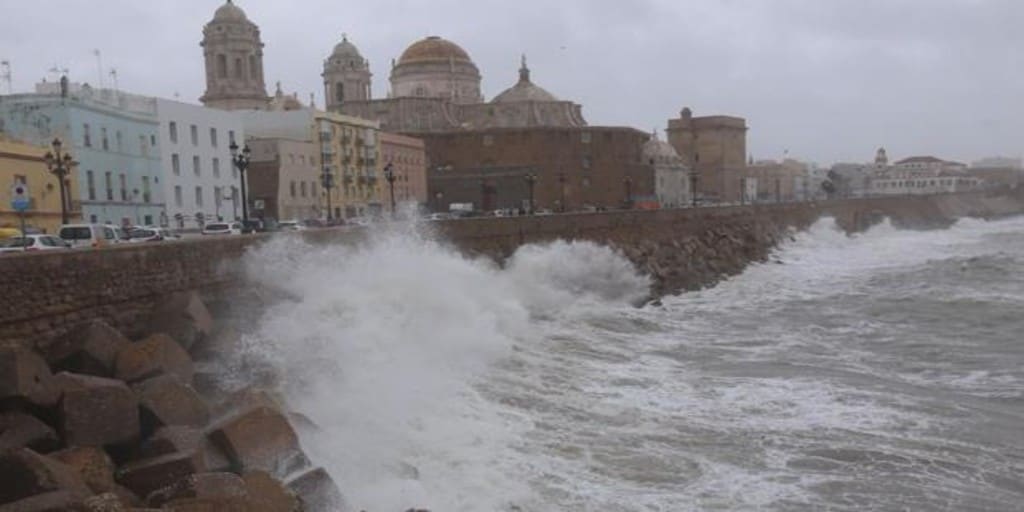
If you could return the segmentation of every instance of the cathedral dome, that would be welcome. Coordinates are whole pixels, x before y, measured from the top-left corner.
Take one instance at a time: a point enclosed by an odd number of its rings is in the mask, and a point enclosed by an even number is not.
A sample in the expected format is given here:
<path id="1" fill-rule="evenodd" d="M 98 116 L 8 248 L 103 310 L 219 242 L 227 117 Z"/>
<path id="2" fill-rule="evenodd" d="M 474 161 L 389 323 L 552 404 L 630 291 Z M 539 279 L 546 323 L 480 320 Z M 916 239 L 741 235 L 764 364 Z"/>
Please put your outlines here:
<path id="1" fill-rule="evenodd" d="M 684 166 L 683 161 L 676 150 L 667 142 L 660 140 L 656 131 L 649 140 L 644 145 L 642 149 L 643 160 L 653 165 Z"/>
<path id="2" fill-rule="evenodd" d="M 216 10 L 214 16 L 214 21 L 230 21 L 234 22 L 241 21 L 249 21 L 244 11 L 237 6 L 233 4 L 232 0 L 227 0 L 227 2 Z"/>
<path id="3" fill-rule="evenodd" d="M 361 55 L 358 49 L 355 45 L 348 41 L 347 36 L 343 36 L 343 40 L 335 46 L 332 55 L 334 57 L 356 57 L 361 58 Z"/>
<path id="4" fill-rule="evenodd" d="M 431 36 L 412 44 L 404 51 L 398 61 L 397 65 L 411 64 L 429 62 L 447 62 L 451 60 L 456 62 L 473 63 L 466 51 L 456 44 L 437 36 Z"/>
<path id="5" fill-rule="evenodd" d="M 532 101 L 539 102 L 559 102 L 558 98 L 547 91 L 531 82 L 529 69 L 526 65 L 526 60 L 524 55 L 522 63 L 519 82 L 512 87 L 502 92 L 491 101 L 494 103 L 503 103 L 526 102 Z"/>

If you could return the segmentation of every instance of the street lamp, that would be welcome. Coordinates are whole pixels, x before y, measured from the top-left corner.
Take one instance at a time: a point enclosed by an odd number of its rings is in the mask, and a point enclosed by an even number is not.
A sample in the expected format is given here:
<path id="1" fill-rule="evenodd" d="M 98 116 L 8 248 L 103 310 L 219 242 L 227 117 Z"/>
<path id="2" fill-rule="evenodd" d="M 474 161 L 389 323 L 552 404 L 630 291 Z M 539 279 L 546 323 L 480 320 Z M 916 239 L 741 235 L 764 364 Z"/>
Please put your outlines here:
<path id="1" fill-rule="evenodd" d="M 563 213 L 566 211 L 565 194 L 565 189 L 566 177 L 565 173 L 559 173 L 558 178 L 560 185 L 560 206 L 559 210 Z"/>
<path id="2" fill-rule="evenodd" d="M 62 141 L 57 137 L 51 144 L 53 151 L 45 153 L 44 158 L 45 164 L 50 172 L 58 178 L 61 202 L 61 212 L 62 224 L 68 224 L 69 220 L 68 218 L 67 203 L 69 202 L 68 193 L 66 190 L 65 181 L 71 170 L 74 164 L 72 156 L 68 153 L 62 153 Z"/>
<path id="3" fill-rule="evenodd" d="M 625 187 L 626 193 L 626 199 L 625 203 L 627 209 L 632 209 L 632 182 L 632 176 L 627 175 L 624 180 Z"/>
<path id="4" fill-rule="evenodd" d="M 332 219 L 331 191 L 334 181 L 330 166 L 325 165 L 323 169 L 323 174 L 321 175 L 322 185 L 326 193 L 327 201 L 327 220 L 329 224 Z"/>
<path id="5" fill-rule="evenodd" d="M 247 144 L 242 149 L 239 153 L 239 147 L 233 140 L 229 147 L 233 165 L 239 170 L 240 176 L 243 216 L 243 224 L 247 229 L 248 215 L 248 208 L 245 173 L 250 162 L 251 155 L 251 151 Z"/>
<path id="6" fill-rule="evenodd" d="M 393 168 L 393 165 L 390 161 L 383 169 L 384 177 L 389 184 L 390 192 L 390 199 L 392 218 L 396 217 L 395 216 L 396 207 L 394 189 L 394 183 L 396 179 Z"/>
<path id="7" fill-rule="evenodd" d="M 529 191 L 529 214 L 532 215 L 535 213 L 534 198 L 534 189 L 536 182 L 538 178 L 536 174 L 532 173 L 529 173 L 523 177 L 527 183 Z"/>
<path id="8" fill-rule="evenodd" d="M 437 191 L 434 196 L 435 200 L 435 211 L 439 213 L 442 212 L 441 208 L 444 195 L 442 191 Z"/>

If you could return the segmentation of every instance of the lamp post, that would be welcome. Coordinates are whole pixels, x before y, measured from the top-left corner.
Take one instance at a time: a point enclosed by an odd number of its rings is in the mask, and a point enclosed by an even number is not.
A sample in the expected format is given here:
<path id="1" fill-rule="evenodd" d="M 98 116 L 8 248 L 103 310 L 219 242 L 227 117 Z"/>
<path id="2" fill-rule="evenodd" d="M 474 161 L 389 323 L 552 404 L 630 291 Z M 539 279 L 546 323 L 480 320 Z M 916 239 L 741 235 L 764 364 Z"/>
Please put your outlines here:
<path id="1" fill-rule="evenodd" d="M 239 170 L 240 176 L 241 195 L 243 215 L 243 225 L 246 225 L 248 220 L 248 204 L 247 200 L 245 172 L 249 164 L 251 156 L 251 151 L 247 144 L 242 149 L 239 153 L 239 147 L 233 140 L 229 147 L 233 164 Z"/>
<path id="2" fill-rule="evenodd" d="M 632 209 L 632 176 L 627 175 L 624 180 L 626 195 L 625 205 L 627 209 Z"/>
<path id="3" fill-rule="evenodd" d="M 538 178 L 536 174 L 532 173 L 528 173 L 524 178 L 528 186 L 529 194 L 529 215 L 533 215 L 535 213 L 534 196 L 534 190 L 536 182 Z"/>
<path id="4" fill-rule="evenodd" d="M 45 153 L 44 160 L 49 172 L 56 176 L 59 182 L 62 224 L 66 224 L 69 222 L 67 205 L 69 200 L 65 182 L 66 178 L 69 174 L 74 164 L 72 156 L 68 153 L 62 153 L 62 141 L 57 137 L 51 144 L 53 151 Z"/>
<path id="5" fill-rule="evenodd" d="M 434 196 L 435 200 L 435 212 L 442 213 L 441 210 L 442 202 L 444 195 L 442 191 L 437 191 Z"/>
<path id="6" fill-rule="evenodd" d="M 566 210 L 565 195 L 565 190 L 566 176 L 564 172 L 558 174 L 558 179 L 560 186 L 560 198 L 559 209 L 563 214 Z"/>
<path id="7" fill-rule="evenodd" d="M 322 186 L 325 191 L 327 199 L 327 220 L 329 224 L 332 220 L 332 214 L 331 191 L 334 181 L 330 166 L 325 165 L 323 169 L 323 173 L 321 176 Z"/>
<path id="8" fill-rule="evenodd" d="M 389 184 L 391 212 L 392 218 L 395 218 L 396 206 L 394 188 L 394 183 L 397 178 L 393 169 L 393 165 L 390 161 L 383 169 L 384 177 Z"/>
<path id="9" fill-rule="evenodd" d="M 696 173 L 691 173 L 690 178 L 691 188 L 690 186 L 691 195 L 691 199 L 692 207 L 696 207 L 698 204 L 698 194 L 697 190 L 698 182 L 698 177 Z"/>
<path id="10" fill-rule="evenodd" d="M 487 194 L 488 192 L 486 179 L 481 178 L 480 182 L 481 190 L 481 212 L 487 211 Z"/>

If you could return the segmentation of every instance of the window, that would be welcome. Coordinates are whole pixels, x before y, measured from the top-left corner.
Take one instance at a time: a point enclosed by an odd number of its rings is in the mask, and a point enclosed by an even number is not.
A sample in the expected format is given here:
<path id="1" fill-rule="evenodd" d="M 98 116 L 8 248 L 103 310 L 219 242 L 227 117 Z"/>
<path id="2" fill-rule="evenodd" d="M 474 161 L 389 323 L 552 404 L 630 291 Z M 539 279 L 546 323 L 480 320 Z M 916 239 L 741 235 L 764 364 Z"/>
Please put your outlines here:
<path id="1" fill-rule="evenodd" d="M 235 133 L 232 129 L 232 131 L 229 131 L 229 144 L 231 143 L 235 143 Z"/>
<path id="2" fill-rule="evenodd" d="M 582 161 L 582 167 L 585 169 L 590 169 L 592 165 L 592 157 L 588 155 L 584 155 Z"/>
<path id="3" fill-rule="evenodd" d="M 243 78 L 243 60 L 240 58 L 236 58 L 234 62 L 234 78 L 239 79 Z"/>
<path id="4" fill-rule="evenodd" d="M 117 152 L 123 152 L 123 146 L 122 133 L 118 130 L 115 135 L 115 139 Z"/>
<path id="5" fill-rule="evenodd" d="M 213 176 L 216 178 L 220 178 L 220 171 L 219 158 L 215 157 L 212 160 L 212 166 Z"/>
<path id="6" fill-rule="evenodd" d="M 148 156 L 148 147 L 147 142 L 145 136 L 139 136 L 139 144 L 140 154 L 144 157 Z"/>
<path id="7" fill-rule="evenodd" d="M 109 150 L 109 146 L 107 134 L 107 130 L 105 127 L 101 127 L 101 146 L 104 151 Z"/>
<path id="8" fill-rule="evenodd" d="M 199 156 L 193 156 L 193 167 L 194 175 L 198 177 L 201 176 L 200 160 Z"/>
<path id="9" fill-rule="evenodd" d="M 15 175 L 14 178 L 14 183 L 16 184 L 20 184 L 24 185 L 27 184 L 27 179 L 25 175 Z"/>
<path id="10" fill-rule="evenodd" d="M 183 206 L 183 194 L 181 186 L 175 186 L 174 190 L 175 198 L 175 204 L 178 208 Z"/>
<path id="11" fill-rule="evenodd" d="M 581 142 L 585 144 L 587 144 L 591 143 L 591 133 L 589 132 L 585 131 L 581 133 Z"/>
<path id="12" fill-rule="evenodd" d="M 90 223 L 91 223 L 95 224 L 98 223 L 98 217 L 94 214 L 92 215 L 90 215 Z"/>
<path id="13" fill-rule="evenodd" d="M 335 103 L 342 103 L 344 100 L 344 83 L 337 83 L 335 90 Z"/>
<path id="14" fill-rule="evenodd" d="M 175 153 L 171 155 L 171 161 L 172 171 L 174 175 L 180 176 L 180 160 L 179 155 Z"/>
<path id="15" fill-rule="evenodd" d="M 155 147 L 156 145 L 156 136 L 154 135 L 150 135 L 150 145 Z"/>
<path id="16" fill-rule="evenodd" d="M 190 125 L 190 136 L 191 142 L 193 146 L 198 146 L 198 127 L 195 125 Z"/>
<path id="17" fill-rule="evenodd" d="M 83 126 L 83 143 L 84 147 L 92 147 L 91 140 L 90 126 L 87 122 Z"/>
<path id="18" fill-rule="evenodd" d="M 144 224 L 147 225 L 153 225 L 153 219 L 151 215 L 145 215 L 144 218 Z"/>
<path id="19" fill-rule="evenodd" d="M 96 196 L 95 191 L 94 174 L 92 170 L 88 170 L 86 174 L 87 181 L 88 195 L 88 200 L 95 200 Z"/>
<path id="20" fill-rule="evenodd" d="M 311 197 L 316 198 L 317 196 L 317 185 L 315 181 L 311 182 L 310 181 L 311 189 Z"/>
<path id="21" fill-rule="evenodd" d="M 216 148 L 218 145 L 217 129 L 212 127 L 211 129 L 210 127 L 210 143 L 212 147 Z"/>
<path id="22" fill-rule="evenodd" d="M 301 197 L 304 197 L 303 198 L 307 197 L 307 184 L 304 180 L 300 183 Z"/>
<path id="23" fill-rule="evenodd" d="M 119 175 L 120 193 L 121 201 L 127 201 L 127 194 L 126 177 L 124 173 Z"/>
<path id="24" fill-rule="evenodd" d="M 214 186 L 214 201 L 216 209 L 219 211 L 222 204 L 222 189 L 218 186 Z"/>
<path id="25" fill-rule="evenodd" d="M 143 202 L 147 203 L 151 202 L 150 178 L 147 176 L 142 176 L 143 198 L 142 196 Z"/>
<path id="26" fill-rule="evenodd" d="M 201 208 L 203 205 L 203 200 L 202 187 L 198 186 L 195 189 L 195 203 L 196 207 Z"/>
<path id="27" fill-rule="evenodd" d="M 216 58 L 217 62 L 217 74 L 218 78 L 227 78 L 228 73 L 227 68 L 227 57 L 223 54 L 218 54 Z"/>
<path id="28" fill-rule="evenodd" d="M 107 171 L 109 172 L 105 172 L 105 183 L 106 197 L 108 201 L 112 201 L 114 199 L 112 177 L 112 172 Z"/>
<path id="29" fill-rule="evenodd" d="M 178 141 L 177 124 L 172 120 L 169 124 L 169 135 L 171 143 L 176 144 Z"/>
<path id="30" fill-rule="evenodd" d="M 293 198 L 297 197 L 296 196 L 296 184 L 293 180 L 290 183 L 290 196 Z"/>
<path id="31" fill-rule="evenodd" d="M 257 80 L 258 76 L 258 71 L 257 60 L 254 55 L 249 55 L 249 68 L 250 78 L 253 80 Z"/>

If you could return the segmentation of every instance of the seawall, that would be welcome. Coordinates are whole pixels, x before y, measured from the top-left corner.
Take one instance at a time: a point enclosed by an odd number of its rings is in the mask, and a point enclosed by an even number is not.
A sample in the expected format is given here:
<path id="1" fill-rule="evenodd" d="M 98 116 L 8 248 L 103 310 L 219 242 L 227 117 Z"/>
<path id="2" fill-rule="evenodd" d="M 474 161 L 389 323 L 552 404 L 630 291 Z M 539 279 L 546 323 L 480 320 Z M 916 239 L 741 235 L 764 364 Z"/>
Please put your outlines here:
<path id="1" fill-rule="evenodd" d="M 814 203 L 797 203 L 668 210 L 589 213 L 531 217 L 473 219 L 434 223 L 439 235 L 467 254 L 487 256 L 501 262 L 522 245 L 557 240 L 587 240 L 615 247 L 654 279 L 652 295 L 657 296 L 714 285 L 721 278 L 741 272 L 750 262 L 764 260 L 778 243 L 824 216 L 835 217 L 837 225 L 849 232 L 861 231 L 885 218 L 904 228 L 942 228 L 965 216 L 992 218 L 1024 213 L 1024 190 L 917 197 L 860 199 Z M 246 251 L 268 240 L 265 236 L 198 238 L 174 243 L 130 245 L 92 251 L 74 251 L 24 255 L 5 255 L 0 262 L 0 346 L 40 347 L 96 317 L 133 337 L 144 332 L 146 320 L 157 301 L 175 291 L 198 290 L 210 298 L 243 283 L 240 262 Z M 366 235 L 359 230 L 320 230 L 301 234 L 312 243 L 359 243 Z"/>

